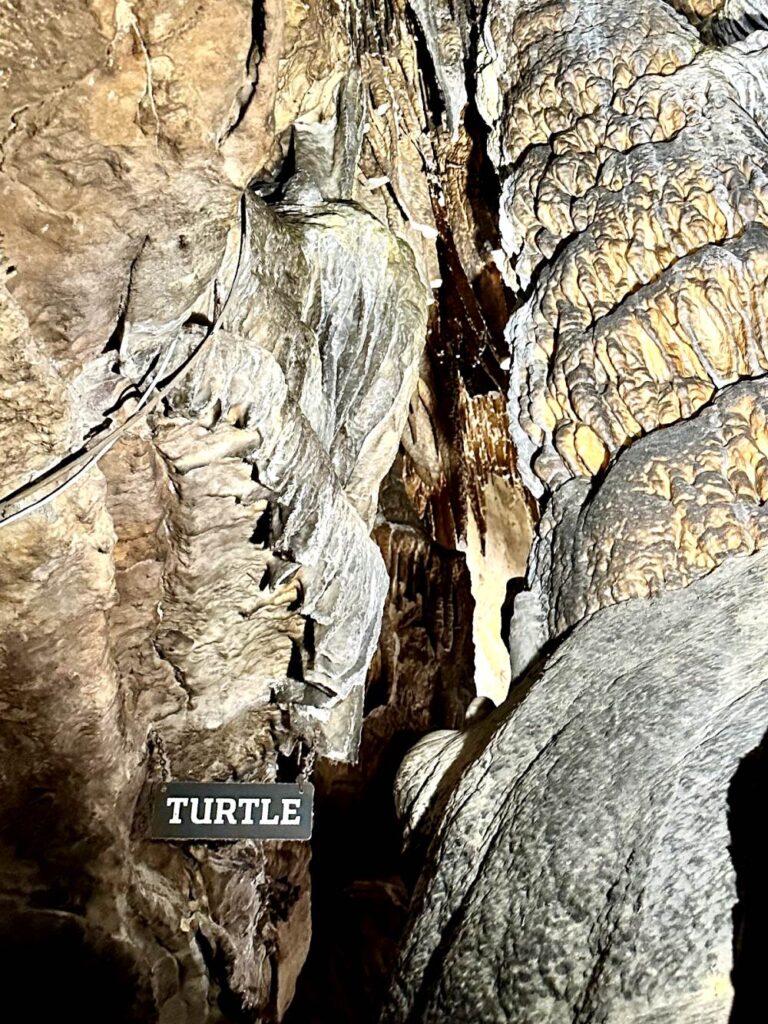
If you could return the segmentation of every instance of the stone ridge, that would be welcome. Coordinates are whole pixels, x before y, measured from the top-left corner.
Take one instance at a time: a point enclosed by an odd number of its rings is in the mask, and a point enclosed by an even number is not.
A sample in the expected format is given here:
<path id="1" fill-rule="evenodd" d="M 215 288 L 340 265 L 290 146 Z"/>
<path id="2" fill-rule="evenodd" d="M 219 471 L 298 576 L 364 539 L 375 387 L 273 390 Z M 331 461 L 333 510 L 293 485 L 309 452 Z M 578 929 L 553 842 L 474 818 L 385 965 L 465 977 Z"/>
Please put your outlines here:
<path id="1" fill-rule="evenodd" d="M 493 56 L 482 76 L 507 88 L 488 111 L 503 179 L 501 229 L 507 279 L 526 299 L 507 325 L 512 358 L 510 411 L 523 481 L 537 495 L 576 475 L 592 476 L 634 438 L 696 411 L 721 384 L 765 372 L 763 291 L 766 200 L 762 95 L 766 76 L 765 42 L 759 34 L 746 43 L 718 51 L 703 49 L 695 31 L 660 2 L 641 5 L 564 4 L 528 7 L 509 24 L 506 9 L 489 8 L 487 39 Z"/>
<path id="2" fill-rule="evenodd" d="M 492 1021 L 515 1023 L 620 1020 L 628 1022 L 726 1022 L 730 1015 L 734 877 L 729 855 L 728 789 L 741 758 L 761 741 L 768 710 L 766 607 L 768 552 L 732 559 L 687 588 L 609 608 L 575 628 L 546 665 L 523 702 L 510 704 L 446 804 L 417 894 L 415 911 L 382 1022 Z"/>

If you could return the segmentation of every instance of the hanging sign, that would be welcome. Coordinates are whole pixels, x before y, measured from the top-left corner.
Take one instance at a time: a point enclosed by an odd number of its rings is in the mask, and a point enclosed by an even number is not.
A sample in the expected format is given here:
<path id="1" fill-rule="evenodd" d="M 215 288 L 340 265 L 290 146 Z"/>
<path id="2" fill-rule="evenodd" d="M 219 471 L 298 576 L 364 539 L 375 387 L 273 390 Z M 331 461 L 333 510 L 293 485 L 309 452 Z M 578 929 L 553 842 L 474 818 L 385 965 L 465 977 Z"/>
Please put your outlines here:
<path id="1" fill-rule="evenodd" d="M 314 790 L 311 783 L 267 784 L 169 782 L 160 785 L 155 792 L 151 831 L 153 838 L 170 840 L 229 840 L 246 838 L 257 839 L 305 840 L 311 838 Z"/>

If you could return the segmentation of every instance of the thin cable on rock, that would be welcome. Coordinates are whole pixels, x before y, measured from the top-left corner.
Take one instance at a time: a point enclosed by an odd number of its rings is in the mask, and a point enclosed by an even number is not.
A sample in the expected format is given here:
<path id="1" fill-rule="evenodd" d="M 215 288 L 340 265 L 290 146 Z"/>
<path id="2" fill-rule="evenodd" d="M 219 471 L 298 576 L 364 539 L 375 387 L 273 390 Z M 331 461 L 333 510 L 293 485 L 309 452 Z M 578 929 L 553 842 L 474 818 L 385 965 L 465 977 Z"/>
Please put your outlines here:
<path id="1" fill-rule="evenodd" d="M 136 408 L 126 421 L 86 448 L 80 456 L 52 473 L 39 477 L 0 501 L 0 527 L 19 520 L 40 509 L 65 492 L 83 477 L 114 445 L 126 431 L 168 395 L 200 357 L 220 325 L 232 297 L 240 272 L 247 231 L 246 200 L 244 191 L 240 198 L 240 233 L 238 253 L 234 274 L 224 302 L 215 320 L 192 353 L 183 364 L 176 369 L 162 386 L 157 388 L 176 348 L 177 338 L 174 339 L 157 372 L 141 397 Z M 34 499 L 16 511 L 6 514 L 6 510 L 12 508 L 25 498 Z M 33 497 L 62 478 L 67 478 L 39 497 Z"/>

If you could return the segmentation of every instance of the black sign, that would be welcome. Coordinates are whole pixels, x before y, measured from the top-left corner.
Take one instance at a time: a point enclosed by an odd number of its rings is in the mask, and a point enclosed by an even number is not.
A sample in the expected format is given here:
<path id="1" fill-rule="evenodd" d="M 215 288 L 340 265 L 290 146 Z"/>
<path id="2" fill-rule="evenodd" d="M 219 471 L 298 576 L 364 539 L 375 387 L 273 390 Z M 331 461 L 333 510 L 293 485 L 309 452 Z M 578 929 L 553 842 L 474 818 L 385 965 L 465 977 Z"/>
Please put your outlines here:
<path id="1" fill-rule="evenodd" d="M 152 837 L 160 839 L 193 840 L 251 839 L 309 840 L 312 831 L 313 791 L 312 784 L 257 784 L 171 782 L 160 785 L 155 794 L 152 822 Z"/>

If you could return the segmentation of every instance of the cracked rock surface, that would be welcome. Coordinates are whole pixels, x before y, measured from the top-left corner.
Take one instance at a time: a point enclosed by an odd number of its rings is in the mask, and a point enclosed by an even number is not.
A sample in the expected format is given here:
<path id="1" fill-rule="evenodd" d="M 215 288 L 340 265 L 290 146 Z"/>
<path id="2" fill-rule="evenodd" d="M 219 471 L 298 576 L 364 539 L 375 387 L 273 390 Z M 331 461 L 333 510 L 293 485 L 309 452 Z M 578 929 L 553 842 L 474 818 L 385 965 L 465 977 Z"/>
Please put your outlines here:
<path id="1" fill-rule="evenodd" d="M 300 1024 L 389 1022 L 725 1024 L 755 977 L 755 855 L 748 824 L 768 713 L 765 629 L 768 420 L 768 21 L 757 0 L 253 0 L 90 0 L 9 2 L 0 12 L 0 961 L 43 1020 L 70 1009 L 79 1021 Z M 152 787 L 164 780 L 291 782 L 317 758 L 318 829 L 313 843 L 153 843 L 147 830 Z"/>
<path id="2" fill-rule="evenodd" d="M 488 150 L 500 176 L 500 266 L 514 299 L 505 331 L 511 362 L 508 412 L 519 472 L 540 512 L 523 591 L 515 599 L 509 637 L 513 684 L 508 700 L 481 725 L 423 742 L 403 763 L 397 791 L 411 828 L 430 817 L 433 834 L 382 1021 L 389 1022 L 729 1022 L 759 1020 L 765 1000 L 753 1004 L 760 896 L 742 858 L 750 808 L 744 779 L 758 777 L 768 706 L 768 677 L 763 666 L 766 556 L 763 549 L 766 367 L 762 257 L 766 224 L 764 96 L 768 37 L 744 9 L 715 4 L 492 2 L 479 28 L 477 104 L 489 128 Z"/>

